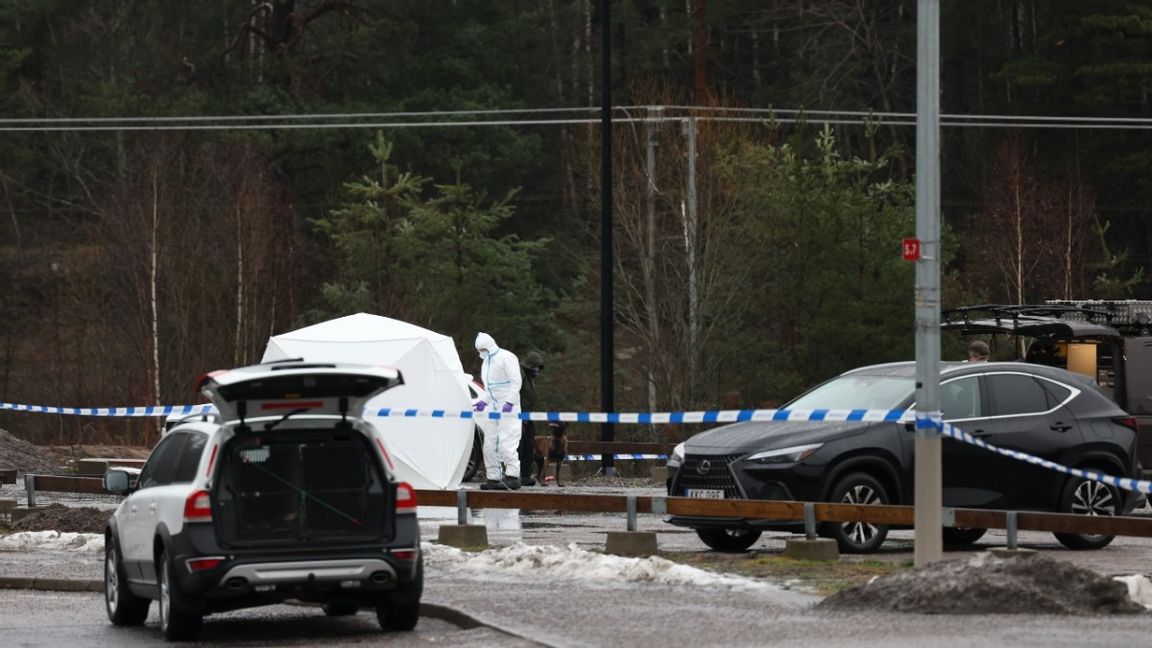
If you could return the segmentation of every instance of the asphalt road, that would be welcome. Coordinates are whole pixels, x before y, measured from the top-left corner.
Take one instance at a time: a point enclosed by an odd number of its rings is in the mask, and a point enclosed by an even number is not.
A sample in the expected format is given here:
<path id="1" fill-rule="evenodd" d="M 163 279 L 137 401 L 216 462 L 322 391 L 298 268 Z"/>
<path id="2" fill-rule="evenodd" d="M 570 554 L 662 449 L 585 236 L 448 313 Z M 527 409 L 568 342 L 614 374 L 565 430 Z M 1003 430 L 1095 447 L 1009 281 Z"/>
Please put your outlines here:
<path id="1" fill-rule="evenodd" d="M 546 569 L 484 573 L 438 568 L 429 564 L 424 602 L 432 604 L 414 634 L 382 635 L 371 613 L 331 620 L 312 607 L 280 606 L 215 615 L 206 620 L 202 644 L 268 646 L 381 644 L 400 646 L 660 646 L 679 645 L 728 646 L 1077 646 L 1152 645 L 1152 616 L 1066 617 L 1035 615 L 943 616 L 882 613 L 844 615 L 811 609 L 818 597 L 765 584 L 751 589 L 562 577 Z M 6 646 L 125 646 L 162 644 L 154 614 L 144 628 L 114 628 L 107 623 L 100 594 L 0 589 L 0 643 Z M 626 529 L 623 514 L 561 514 L 487 510 L 472 512 L 473 521 L 487 525 L 490 544 L 575 545 L 602 551 L 607 533 Z M 1149 573 L 1152 539 L 1121 538 L 1102 551 L 1076 552 L 1064 549 L 1048 534 L 1022 532 L 1021 544 L 1108 575 Z M 0 576 L 29 575 L 99 580 L 101 565 L 97 552 L 0 552 Z M 662 550 L 706 551 L 692 532 L 668 526 L 655 516 L 639 516 L 640 530 L 655 531 Z M 879 558 L 896 561 L 912 560 L 912 532 L 894 531 Z M 453 509 L 422 509 L 424 540 L 435 541 L 440 524 L 457 522 Z M 993 531 L 972 550 L 945 553 L 947 559 L 958 559 L 1004 543 L 1003 533 Z M 782 549 L 789 534 L 767 533 L 752 550 L 772 555 Z"/>

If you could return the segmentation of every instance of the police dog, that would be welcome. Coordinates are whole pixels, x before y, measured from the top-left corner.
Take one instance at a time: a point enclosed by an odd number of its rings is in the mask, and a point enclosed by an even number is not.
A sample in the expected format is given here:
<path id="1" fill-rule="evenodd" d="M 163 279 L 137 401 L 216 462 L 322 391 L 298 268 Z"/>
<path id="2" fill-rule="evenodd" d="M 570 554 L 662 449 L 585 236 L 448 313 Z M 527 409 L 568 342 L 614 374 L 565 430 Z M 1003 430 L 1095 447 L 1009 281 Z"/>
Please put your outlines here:
<path id="1" fill-rule="evenodd" d="M 544 484 L 546 467 L 550 462 L 553 466 L 556 485 L 561 487 L 560 476 L 560 468 L 567 454 L 568 440 L 566 432 L 567 423 L 559 421 L 549 421 L 548 426 L 550 434 L 546 436 L 541 436 L 534 439 L 534 458 L 540 483 Z"/>

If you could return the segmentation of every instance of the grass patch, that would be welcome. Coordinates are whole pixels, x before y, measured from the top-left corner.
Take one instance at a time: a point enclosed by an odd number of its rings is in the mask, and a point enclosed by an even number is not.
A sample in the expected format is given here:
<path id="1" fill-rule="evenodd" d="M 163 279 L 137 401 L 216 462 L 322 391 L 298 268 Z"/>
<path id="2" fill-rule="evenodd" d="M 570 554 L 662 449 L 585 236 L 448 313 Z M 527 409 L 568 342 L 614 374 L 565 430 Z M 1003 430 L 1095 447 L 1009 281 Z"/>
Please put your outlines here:
<path id="1" fill-rule="evenodd" d="M 841 590 L 868 582 L 872 578 L 910 570 L 913 564 L 912 560 L 897 562 L 879 560 L 842 558 L 837 561 L 814 561 L 796 560 L 772 553 L 670 552 L 660 552 L 661 557 L 680 563 L 715 572 L 733 574 L 760 579 L 826 596 Z"/>

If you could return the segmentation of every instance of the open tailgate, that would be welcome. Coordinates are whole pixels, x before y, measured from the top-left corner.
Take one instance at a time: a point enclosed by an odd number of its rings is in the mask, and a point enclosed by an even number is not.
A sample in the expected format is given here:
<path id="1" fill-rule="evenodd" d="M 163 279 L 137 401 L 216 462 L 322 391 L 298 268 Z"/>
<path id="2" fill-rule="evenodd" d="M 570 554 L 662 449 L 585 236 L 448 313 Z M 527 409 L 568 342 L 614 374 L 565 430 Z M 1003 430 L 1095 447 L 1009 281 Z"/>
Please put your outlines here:
<path id="1" fill-rule="evenodd" d="M 383 367 L 351 364 L 290 362 L 266 364 L 213 372 L 200 379 L 199 390 L 215 404 L 223 422 L 282 416 L 291 412 L 295 413 L 361 417 L 369 399 L 404 382 L 398 369 Z"/>

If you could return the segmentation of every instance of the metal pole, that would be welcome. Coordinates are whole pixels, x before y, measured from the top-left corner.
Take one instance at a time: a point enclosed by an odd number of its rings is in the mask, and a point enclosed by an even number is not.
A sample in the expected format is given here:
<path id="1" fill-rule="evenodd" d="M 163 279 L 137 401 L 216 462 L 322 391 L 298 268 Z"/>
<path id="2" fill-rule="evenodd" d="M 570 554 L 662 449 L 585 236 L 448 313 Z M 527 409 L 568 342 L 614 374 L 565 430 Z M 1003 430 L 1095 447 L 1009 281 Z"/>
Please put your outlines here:
<path id="1" fill-rule="evenodd" d="M 1008 511 L 1006 514 L 1006 547 L 1010 550 L 1016 550 L 1018 545 L 1018 520 L 1016 511 Z"/>
<path id="2" fill-rule="evenodd" d="M 458 524 L 462 526 L 467 525 L 468 521 L 467 510 L 467 491 L 461 488 L 461 489 L 457 491 L 457 502 Z"/>
<path id="3" fill-rule="evenodd" d="M 939 0 L 918 0 L 916 183 L 916 208 L 917 236 L 920 241 L 921 257 L 916 263 L 915 309 L 916 313 L 916 372 L 915 504 L 914 511 L 915 533 L 914 563 L 918 567 L 942 558 L 941 436 L 939 430 L 921 421 L 926 416 L 939 421 L 940 307 L 939 253 L 940 156 L 939 128 Z"/>
<path id="4" fill-rule="evenodd" d="M 602 104 L 601 108 L 602 142 L 602 169 L 601 192 L 602 196 L 601 259 L 601 382 L 602 412 L 614 412 L 614 382 L 613 378 L 614 350 L 613 245 L 612 139 L 611 90 L 611 0 L 601 0 L 600 16 L 602 41 Z M 615 475 L 612 452 L 604 452 L 602 456 L 602 474 Z M 601 429 L 601 440 L 607 442 L 614 441 L 614 426 L 605 422 Z"/>
<path id="5" fill-rule="evenodd" d="M 35 475 L 25 474 L 25 483 L 28 508 L 33 508 L 36 506 L 35 491 Z"/>

